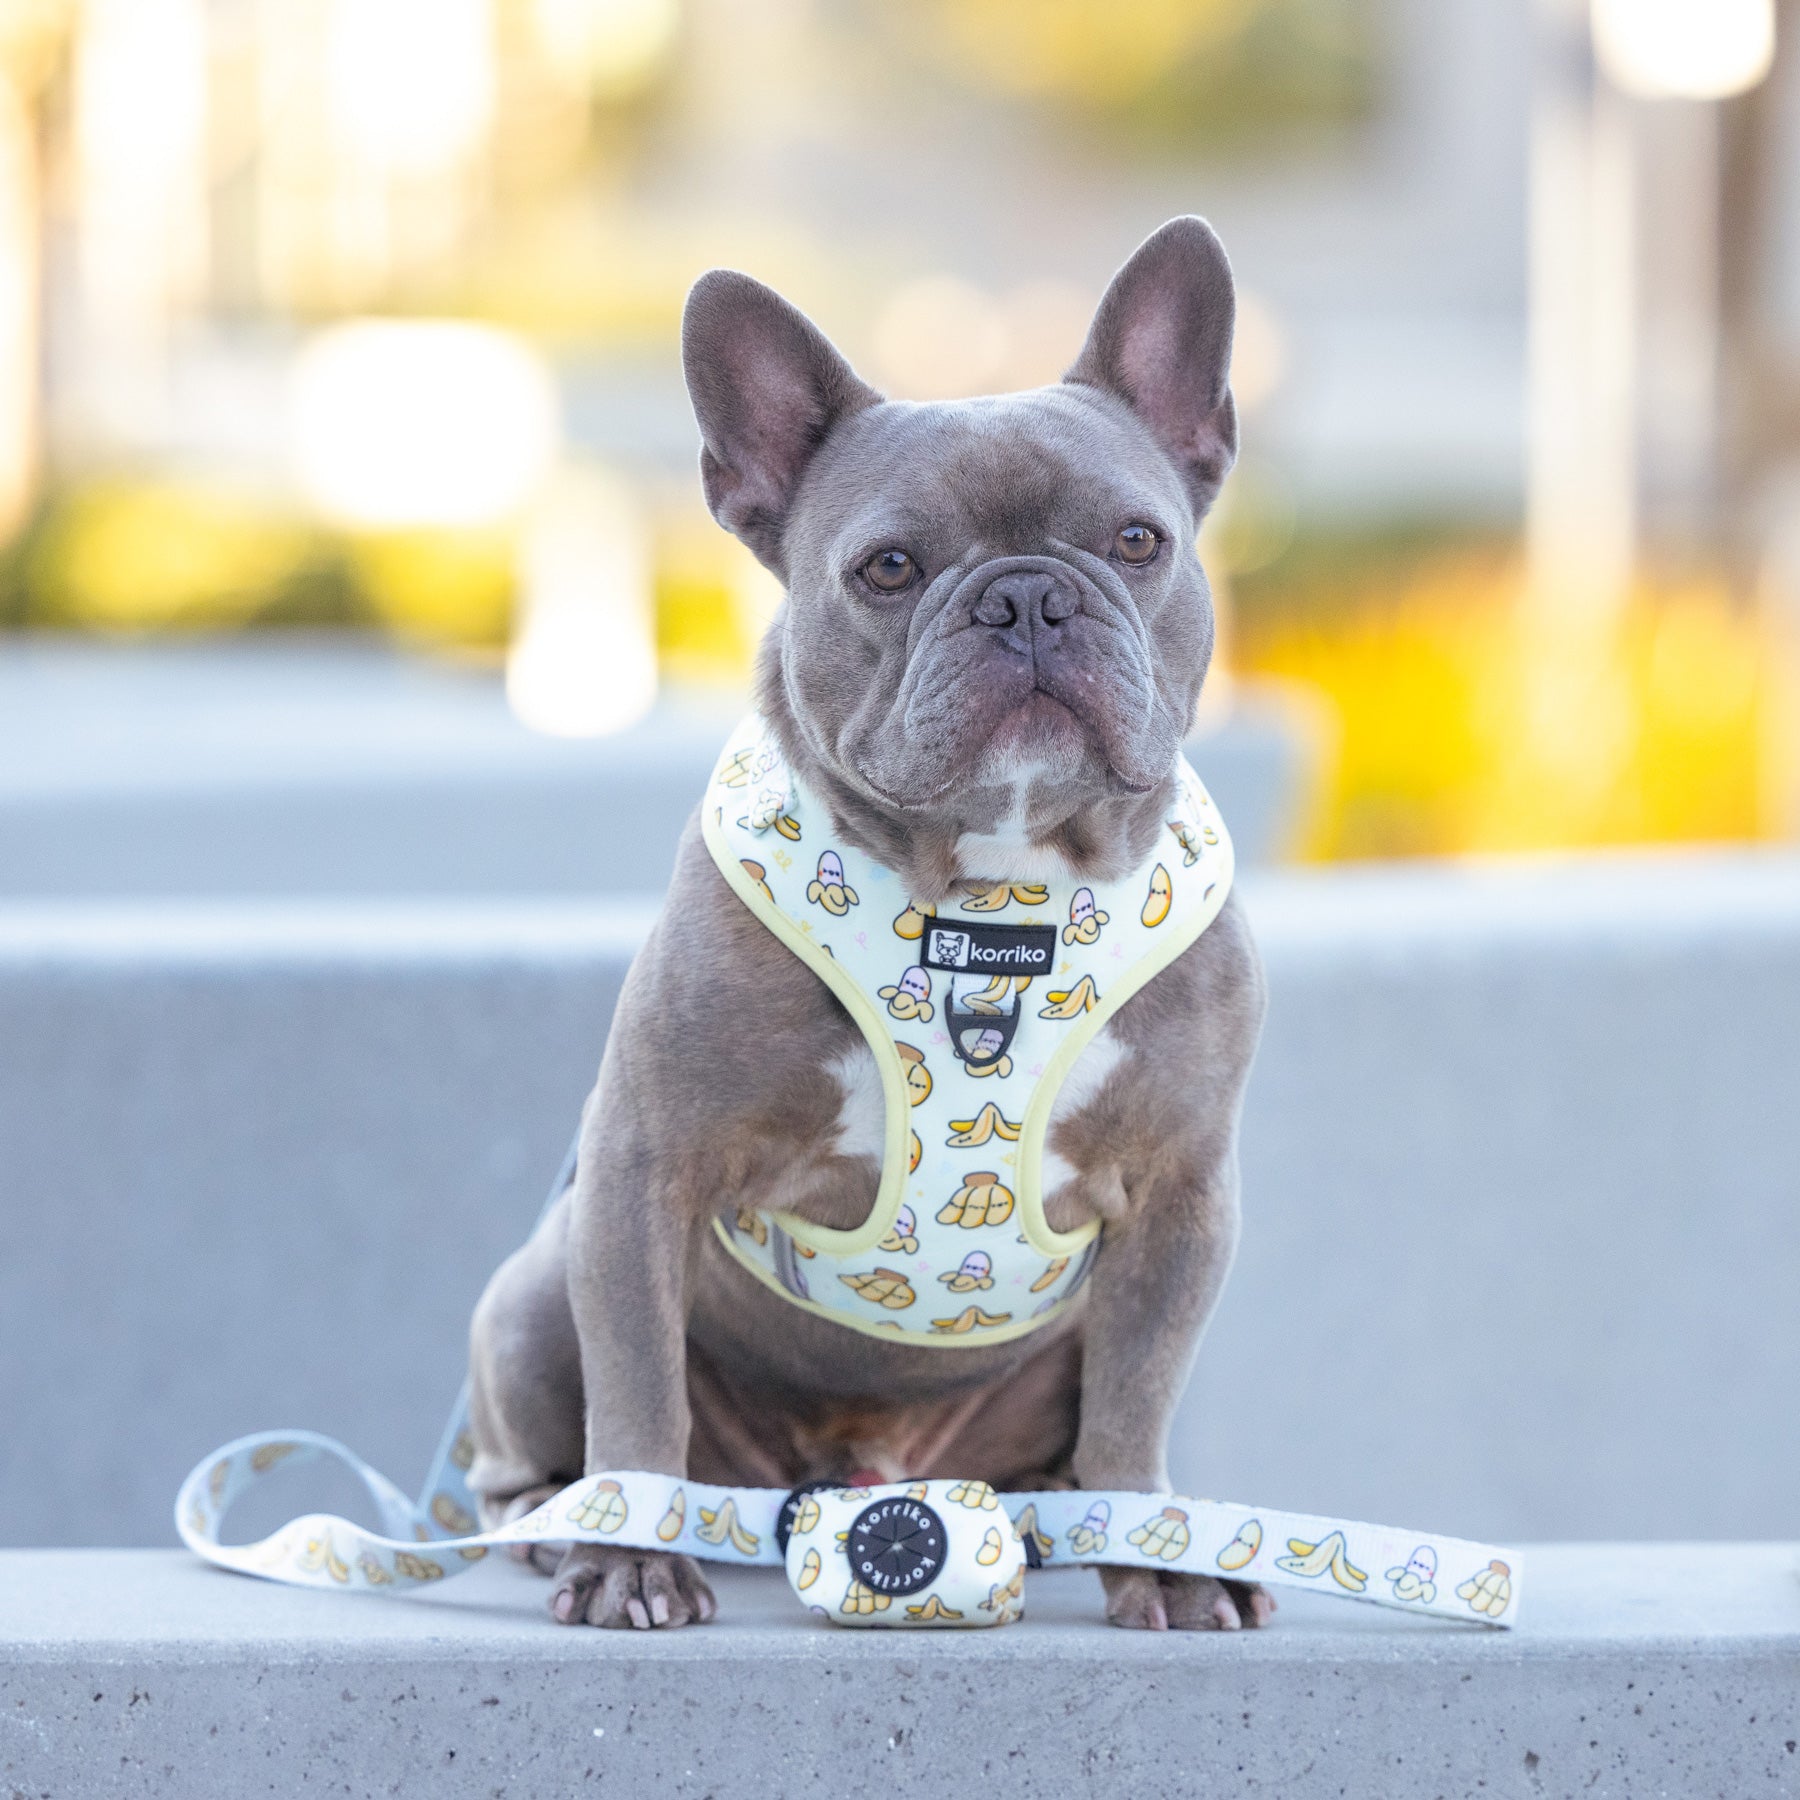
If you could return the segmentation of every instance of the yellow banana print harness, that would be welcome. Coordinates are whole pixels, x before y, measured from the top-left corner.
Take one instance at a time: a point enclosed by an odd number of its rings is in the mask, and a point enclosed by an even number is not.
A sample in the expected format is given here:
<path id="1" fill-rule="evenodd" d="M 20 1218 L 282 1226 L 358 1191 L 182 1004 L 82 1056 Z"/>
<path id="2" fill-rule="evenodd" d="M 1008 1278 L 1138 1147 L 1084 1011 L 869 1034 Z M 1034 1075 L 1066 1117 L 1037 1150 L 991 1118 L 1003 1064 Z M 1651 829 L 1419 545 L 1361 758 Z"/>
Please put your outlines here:
<path id="1" fill-rule="evenodd" d="M 1121 1003 L 1195 941 L 1223 907 L 1234 869 L 1230 837 L 1195 772 L 1180 760 L 1168 827 L 1145 866 L 1115 883 L 975 886 L 940 910 L 916 904 L 893 871 L 832 838 L 829 814 L 798 785 L 766 723 L 754 715 L 733 732 L 702 806 L 705 840 L 722 873 L 753 912 L 833 990 L 862 1030 L 881 1076 L 887 1124 L 880 1187 L 868 1221 L 854 1230 L 831 1230 L 785 1213 L 733 1205 L 714 1222 L 720 1241 L 742 1265 L 797 1304 L 858 1330 L 925 1345 L 964 1346 L 1015 1338 L 1059 1313 L 1084 1282 L 1099 1244 L 1099 1221 L 1062 1234 L 1049 1228 L 1042 1203 L 1045 1136 L 1055 1096 L 1077 1057 Z"/>

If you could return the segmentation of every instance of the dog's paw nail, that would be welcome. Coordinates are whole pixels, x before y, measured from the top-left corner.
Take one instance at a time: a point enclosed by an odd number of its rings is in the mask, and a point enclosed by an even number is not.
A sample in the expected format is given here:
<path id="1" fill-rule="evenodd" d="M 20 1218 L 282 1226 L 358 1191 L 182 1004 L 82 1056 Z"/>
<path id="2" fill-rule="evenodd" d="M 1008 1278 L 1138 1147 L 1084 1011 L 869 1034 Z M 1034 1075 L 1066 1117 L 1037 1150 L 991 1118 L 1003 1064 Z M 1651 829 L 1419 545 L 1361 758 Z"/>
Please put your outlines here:
<path id="1" fill-rule="evenodd" d="M 1212 1613 L 1221 1631 L 1236 1631 L 1241 1629 L 1241 1621 L 1238 1611 L 1228 1596 L 1221 1595 L 1213 1604 Z"/>
<path id="2" fill-rule="evenodd" d="M 653 1623 L 658 1626 L 666 1624 L 670 1616 L 670 1610 L 667 1598 L 660 1593 L 653 1596 L 650 1605 L 650 1617 Z"/>
<path id="3" fill-rule="evenodd" d="M 564 1589 L 555 1595 L 552 1605 L 553 1615 L 560 1622 L 569 1624 L 576 1610 L 576 1597 L 572 1589 Z"/>
<path id="4" fill-rule="evenodd" d="M 627 1602 L 627 1613 L 633 1627 L 640 1630 L 650 1630 L 650 1619 L 641 1600 L 634 1597 Z"/>

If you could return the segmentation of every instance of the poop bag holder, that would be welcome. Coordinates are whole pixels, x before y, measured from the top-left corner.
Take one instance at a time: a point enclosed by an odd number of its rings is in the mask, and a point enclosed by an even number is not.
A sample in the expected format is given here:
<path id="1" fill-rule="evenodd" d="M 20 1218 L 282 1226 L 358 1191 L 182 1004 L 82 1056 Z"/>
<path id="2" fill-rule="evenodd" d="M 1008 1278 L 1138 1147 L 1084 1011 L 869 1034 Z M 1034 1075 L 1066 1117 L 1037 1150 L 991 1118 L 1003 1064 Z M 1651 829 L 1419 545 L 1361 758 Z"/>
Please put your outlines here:
<path id="1" fill-rule="evenodd" d="M 390 1595 L 442 1583 L 506 1545 L 582 1542 L 678 1552 L 739 1566 L 784 1566 L 795 1593 L 810 1610 L 838 1625 L 885 1628 L 989 1626 L 1020 1619 L 1027 1566 L 1113 1565 L 1218 1576 L 1333 1594 L 1432 1615 L 1503 1626 L 1516 1623 L 1523 1573 L 1517 1553 L 1459 1539 L 1166 1494 L 1078 1491 L 997 1494 L 985 1481 L 936 1479 L 881 1487 L 817 1487 L 796 1491 L 721 1487 L 639 1470 L 586 1475 L 504 1528 L 478 1532 L 463 1474 L 470 1461 L 470 1442 L 457 1414 L 423 1495 L 415 1502 L 340 1443 L 312 1432 L 261 1433 L 230 1443 L 197 1465 L 179 1489 L 175 1522 L 189 1548 L 212 1564 L 279 1582 L 342 1592 Z M 339 1463 L 360 1481 L 383 1525 L 379 1532 L 333 1515 L 305 1514 L 258 1542 L 229 1546 L 219 1537 L 233 1502 L 275 1470 L 322 1460 Z"/>

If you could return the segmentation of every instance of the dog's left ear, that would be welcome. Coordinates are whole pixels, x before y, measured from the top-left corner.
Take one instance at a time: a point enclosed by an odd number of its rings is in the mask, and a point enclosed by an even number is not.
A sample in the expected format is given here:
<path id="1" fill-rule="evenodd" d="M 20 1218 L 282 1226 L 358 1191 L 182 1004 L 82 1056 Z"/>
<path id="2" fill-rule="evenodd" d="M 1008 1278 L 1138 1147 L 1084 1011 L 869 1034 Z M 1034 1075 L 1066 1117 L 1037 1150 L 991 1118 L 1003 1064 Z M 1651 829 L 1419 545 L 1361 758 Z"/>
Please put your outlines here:
<path id="1" fill-rule="evenodd" d="M 1149 237 L 1116 274 L 1099 306 L 1082 351 L 1063 379 L 1109 390 L 1130 405 L 1182 471 L 1198 518 L 1207 511 L 1237 455 L 1237 421 L 1229 381 L 1235 309 L 1233 278 L 1224 250 L 1212 227 L 1196 216 L 1173 218 Z"/>

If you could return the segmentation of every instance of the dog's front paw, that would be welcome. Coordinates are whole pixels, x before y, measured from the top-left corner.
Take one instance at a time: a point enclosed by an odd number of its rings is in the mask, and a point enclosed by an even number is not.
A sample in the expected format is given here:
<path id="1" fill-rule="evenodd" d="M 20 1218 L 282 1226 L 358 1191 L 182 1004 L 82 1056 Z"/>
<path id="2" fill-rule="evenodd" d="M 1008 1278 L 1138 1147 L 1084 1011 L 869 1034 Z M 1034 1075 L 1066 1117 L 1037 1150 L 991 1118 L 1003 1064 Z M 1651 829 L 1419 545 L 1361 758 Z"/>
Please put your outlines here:
<path id="1" fill-rule="evenodd" d="M 712 1619 L 717 1610 L 716 1600 L 692 1557 L 595 1544 L 570 1545 L 556 1572 L 550 1605 L 552 1616 L 561 1623 L 637 1629 L 671 1628 Z"/>
<path id="2" fill-rule="evenodd" d="M 1104 1568 L 1099 1571 L 1105 1591 L 1107 1619 L 1124 1628 L 1152 1630 L 1234 1630 L 1264 1626 L 1275 1610 L 1275 1599 L 1259 1584 L 1216 1579 L 1209 1576 L 1131 1568 Z"/>

